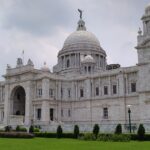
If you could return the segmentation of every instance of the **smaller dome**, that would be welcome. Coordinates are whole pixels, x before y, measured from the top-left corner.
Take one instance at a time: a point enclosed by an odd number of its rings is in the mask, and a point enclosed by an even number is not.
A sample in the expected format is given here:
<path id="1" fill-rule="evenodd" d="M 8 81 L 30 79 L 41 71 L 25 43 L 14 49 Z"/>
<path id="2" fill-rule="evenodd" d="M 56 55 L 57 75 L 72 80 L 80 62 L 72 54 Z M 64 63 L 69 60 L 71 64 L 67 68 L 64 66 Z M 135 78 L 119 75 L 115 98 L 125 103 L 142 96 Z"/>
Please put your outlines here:
<path id="1" fill-rule="evenodd" d="M 82 61 L 82 63 L 95 63 L 95 62 L 94 58 L 90 55 L 87 55 L 87 57 L 86 55 Z"/>
<path id="2" fill-rule="evenodd" d="M 50 72 L 50 70 L 45 61 L 43 67 L 41 67 L 41 70 L 45 72 Z"/>

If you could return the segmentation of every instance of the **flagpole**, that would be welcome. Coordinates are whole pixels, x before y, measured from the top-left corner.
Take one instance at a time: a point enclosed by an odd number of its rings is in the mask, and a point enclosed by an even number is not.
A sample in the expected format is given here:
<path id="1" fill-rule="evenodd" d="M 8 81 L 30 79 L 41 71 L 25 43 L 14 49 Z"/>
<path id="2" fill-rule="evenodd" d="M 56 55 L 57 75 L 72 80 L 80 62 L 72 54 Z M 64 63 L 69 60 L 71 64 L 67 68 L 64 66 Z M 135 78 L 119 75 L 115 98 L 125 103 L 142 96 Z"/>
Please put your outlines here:
<path id="1" fill-rule="evenodd" d="M 24 51 L 23 49 L 22 53 L 23 65 L 24 63 Z"/>

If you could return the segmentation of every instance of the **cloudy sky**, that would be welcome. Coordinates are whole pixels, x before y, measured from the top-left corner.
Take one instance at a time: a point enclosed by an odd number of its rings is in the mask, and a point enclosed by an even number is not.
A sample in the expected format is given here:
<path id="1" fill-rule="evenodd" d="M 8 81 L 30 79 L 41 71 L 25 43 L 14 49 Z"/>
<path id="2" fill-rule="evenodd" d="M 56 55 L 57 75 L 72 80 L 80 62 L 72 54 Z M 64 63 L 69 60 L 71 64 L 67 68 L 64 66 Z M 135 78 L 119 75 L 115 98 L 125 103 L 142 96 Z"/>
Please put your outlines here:
<path id="1" fill-rule="evenodd" d="M 118 63 L 122 66 L 129 66 L 137 64 L 137 55 L 135 50 L 137 33 L 139 27 L 142 27 L 142 23 L 140 19 L 144 12 L 145 7 L 150 1 L 148 0 L 53 0 L 0 0 L 0 75 L 5 74 L 6 65 L 11 63 L 11 67 L 15 67 L 17 58 L 22 56 L 22 51 L 25 50 L 24 58 L 24 62 L 27 62 L 28 58 L 32 59 L 34 63 L 36 68 L 40 68 L 43 64 L 44 61 L 46 61 L 48 66 L 52 69 L 52 66 L 56 64 L 57 60 L 57 55 L 58 51 L 62 48 L 64 41 L 69 34 L 76 30 L 77 24 L 79 17 L 77 10 L 79 8 L 84 10 L 83 17 L 86 24 L 87 29 L 92 32 L 97 36 L 100 41 L 101 45 L 105 50 L 107 54 L 107 59 L 108 63 Z"/>

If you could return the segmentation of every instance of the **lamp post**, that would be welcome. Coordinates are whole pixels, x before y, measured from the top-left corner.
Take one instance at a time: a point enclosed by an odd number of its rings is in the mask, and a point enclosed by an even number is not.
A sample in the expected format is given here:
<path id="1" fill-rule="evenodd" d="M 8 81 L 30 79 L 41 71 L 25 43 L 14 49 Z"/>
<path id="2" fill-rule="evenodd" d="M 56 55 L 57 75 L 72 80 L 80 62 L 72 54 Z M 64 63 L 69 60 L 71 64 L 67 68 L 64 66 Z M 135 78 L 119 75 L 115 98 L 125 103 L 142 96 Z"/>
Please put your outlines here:
<path id="1" fill-rule="evenodd" d="M 131 105 L 126 106 L 128 107 L 128 111 L 129 121 L 129 128 L 130 134 L 132 132 L 131 127 L 131 108 L 130 110 Z"/>

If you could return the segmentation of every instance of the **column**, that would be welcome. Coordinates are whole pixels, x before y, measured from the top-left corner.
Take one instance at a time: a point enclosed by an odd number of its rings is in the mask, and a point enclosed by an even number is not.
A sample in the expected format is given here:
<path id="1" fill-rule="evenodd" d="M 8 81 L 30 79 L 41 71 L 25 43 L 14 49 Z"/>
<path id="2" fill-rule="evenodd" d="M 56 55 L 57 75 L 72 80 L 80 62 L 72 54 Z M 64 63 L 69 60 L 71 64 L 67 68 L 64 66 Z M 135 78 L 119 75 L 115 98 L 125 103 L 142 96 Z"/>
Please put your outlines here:
<path id="1" fill-rule="evenodd" d="M 119 95 L 120 96 L 124 96 L 125 92 L 125 87 L 126 89 L 125 85 L 124 81 L 125 83 L 124 74 L 120 72 L 120 74 L 118 75 L 119 85 L 119 89 L 118 87 L 119 91 L 118 89 Z"/>
<path id="2" fill-rule="evenodd" d="M 112 92 L 111 79 L 110 75 L 109 78 L 109 86 L 108 84 L 109 94 L 108 92 L 109 96 L 111 96 Z"/>
<path id="3" fill-rule="evenodd" d="M 25 125 L 29 126 L 31 122 L 32 116 L 31 115 L 31 111 L 32 105 L 31 107 L 32 103 L 31 104 L 32 101 L 32 97 L 31 96 L 32 94 L 31 93 L 33 92 L 33 88 L 32 90 L 30 81 L 27 81 L 25 85 L 26 98 L 25 101 Z"/>
<path id="4" fill-rule="evenodd" d="M 71 54 L 69 54 L 69 56 L 70 66 L 68 67 L 72 67 L 72 63 Z"/>
<path id="5" fill-rule="evenodd" d="M 91 98 L 91 93 L 92 95 L 91 90 L 91 83 L 90 79 L 86 79 L 85 82 L 86 87 L 83 88 L 85 88 L 85 92 L 84 94 L 88 100 L 89 99 Z"/>
<path id="6" fill-rule="evenodd" d="M 4 125 L 8 125 L 8 121 L 10 113 L 10 104 L 9 91 L 9 85 L 5 85 L 5 95 L 4 108 Z M 3 92 L 3 91 L 2 90 L 2 92 Z"/>
<path id="7" fill-rule="evenodd" d="M 49 79 L 45 78 L 43 79 L 42 80 L 42 98 L 45 99 L 49 99 Z"/>
<path id="8" fill-rule="evenodd" d="M 95 86 L 92 78 L 90 81 L 91 93 L 91 98 L 93 98 L 95 94 L 94 91 L 95 93 Z"/>
<path id="9" fill-rule="evenodd" d="M 71 99 L 74 100 L 75 100 L 75 96 L 76 92 L 74 91 L 76 91 L 74 82 L 72 80 L 71 87 Z"/>
<path id="10" fill-rule="evenodd" d="M 48 124 L 50 119 L 49 116 L 49 102 L 47 101 L 43 101 L 42 106 L 42 121 L 47 124 L 47 122 Z"/>
<path id="11" fill-rule="evenodd" d="M 76 93 L 75 100 L 78 100 L 79 96 L 78 95 L 78 81 L 76 81 L 75 86 L 75 93 L 76 91 L 75 95 Z"/>
<path id="12" fill-rule="evenodd" d="M 66 67 L 66 56 L 64 56 L 64 70 Z"/>
<path id="13" fill-rule="evenodd" d="M 99 56 L 99 68 L 100 66 L 100 54 Z"/>
<path id="14" fill-rule="evenodd" d="M 77 54 L 75 52 L 75 68 L 77 65 L 77 55 L 76 57 Z"/>

